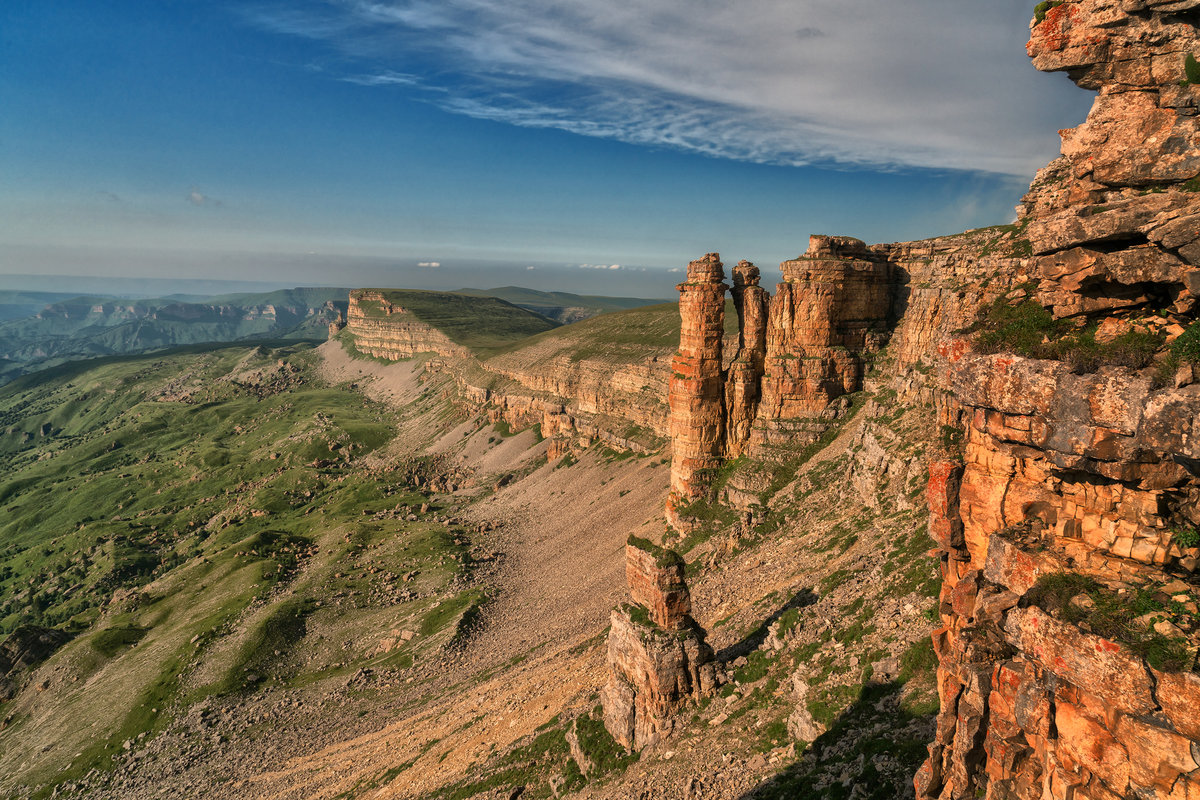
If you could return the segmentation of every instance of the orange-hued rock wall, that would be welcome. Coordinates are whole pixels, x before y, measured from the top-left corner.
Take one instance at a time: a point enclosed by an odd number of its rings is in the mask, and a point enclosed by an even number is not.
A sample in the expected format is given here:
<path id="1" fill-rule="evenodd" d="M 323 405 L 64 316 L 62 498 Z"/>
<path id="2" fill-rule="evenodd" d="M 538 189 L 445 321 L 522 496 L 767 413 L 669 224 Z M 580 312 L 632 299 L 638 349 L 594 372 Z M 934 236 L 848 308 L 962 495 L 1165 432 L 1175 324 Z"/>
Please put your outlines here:
<path id="1" fill-rule="evenodd" d="M 1065 362 L 972 352 L 970 340 L 942 335 L 939 346 L 940 418 L 963 433 L 962 448 L 930 463 L 930 532 L 942 557 L 941 625 L 934 635 L 941 705 L 935 742 L 915 782 L 917 798 L 1200 798 L 1200 676 L 1194 670 L 1198 627 L 1193 602 L 1200 551 L 1177 532 L 1200 528 L 1199 389 L 1190 366 L 1164 375 L 1164 352 L 1157 367 L 1104 366 L 1084 372 Z M 1033 298 L 1056 317 L 1096 328 L 1098 338 L 1140 326 L 1171 338 L 1195 321 L 1196 273 L 1190 263 L 1200 252 L 1200 198 L 1191 190 L 1200 170 L 1196 112 L 1200 89 L 1189 84 L 1186 63 L 1200 49 L 1194 0 L 1070 0 L 1044 10 L 1044 20 L 1033 22 L 1028 50 L 1039 70 L 1065 70 L 1077 84 L 1100 92 L 1085 123 L 1063 134 L 1063 155 L 1039 173 L 1018 211 L 1030 256 L 1012 265 L 1007 282 L 1034 280 Z M 1106 596 L 1130 605 L 1136 596 L 1158 598 L 1164 610 L 1098 633 L 1089 609 Z M 1062 603 L 1048 588 L 1065 575 L 1093 588 Z"/>
<path id="2" fill-rule="evenodd" d="M 750 441 L 750 454 L 769 459 L 777 448 L 791 449 L 816 439 L 824 429 L 832 400 L 861 389 L 865 353 L 876 351 L 887 342 L 894 289 L 892 264 L 875 256 L 861 241 L 847 237 L 812 236 L 805 256 L 780 264 L 784 279 L 770 303 L 766 337 L 766 354 L 760 401 Z"/>
<path id="3" fill-rule="evenodd" d="M 761 398 L 761 385 L 767 350 L 767 323 L 770 298 L 766 290 L 759 286 L 760 270 L 748 261 L 740 261 L 734 268 L 732 293 L 739 324 L 739 341 L 737 353 L 728 368 L 725 386 L 725 403 L 727 411 L 725 457 L 736 458 L 744 452 Z"/>
<path id="4" fill-rule="evenodd" d="M 722 360 L 725 302 L 724 270 L 718 254 L 712 253 L 690 263 L 687 269 L 687 280 L 679 285 L 681 328 L 679 349 L 673 360 L 668 397 L 672 450 L 671 489 L 667 504 L 668 521 L 672 522 L 676 509 L 684 503 L 704 496 L 713 472 L 720 466 L 724 454 L 726 419 L 723 365 Z"/>

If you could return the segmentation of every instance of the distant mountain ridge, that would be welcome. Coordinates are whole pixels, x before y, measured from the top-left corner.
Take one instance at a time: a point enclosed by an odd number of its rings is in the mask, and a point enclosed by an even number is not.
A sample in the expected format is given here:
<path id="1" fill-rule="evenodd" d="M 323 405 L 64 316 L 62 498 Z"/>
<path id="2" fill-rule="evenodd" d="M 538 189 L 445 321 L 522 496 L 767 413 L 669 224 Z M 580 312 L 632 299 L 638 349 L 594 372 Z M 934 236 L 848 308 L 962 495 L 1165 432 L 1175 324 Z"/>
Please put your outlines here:
<path id="1" fill-rule="evenodd" d="M 330 323 L 345 314 L 348 288 L 291 288 L 262 293 L 242 293 L 183 299 L 179 296 L 146 299 L 30 292 L 0 292 L 0 382 L 64 361 L 98 356 L 134 353 L 192 344 L 257 339 L 324 339 Z M 34 312 L 15 316 L 32 308 Z"/>

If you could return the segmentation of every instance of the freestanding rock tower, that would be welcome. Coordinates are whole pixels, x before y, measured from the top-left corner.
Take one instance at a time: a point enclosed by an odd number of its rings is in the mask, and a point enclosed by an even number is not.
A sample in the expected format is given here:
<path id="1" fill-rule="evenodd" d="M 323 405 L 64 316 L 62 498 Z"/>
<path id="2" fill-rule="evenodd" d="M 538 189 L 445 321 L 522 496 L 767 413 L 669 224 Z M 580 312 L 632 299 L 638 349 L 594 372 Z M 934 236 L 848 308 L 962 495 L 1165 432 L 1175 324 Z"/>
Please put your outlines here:
<path id="1" fill-rule="evenodd" d="M 677 510 L 683 503 L 705 496 L 713 473 L 720 465 L 724 450 L 725 426 L 724 385 L 722 370 L 722 341 L 724 333 L 725 286 L 723 266 L 716 252 L 689 263 L 686 282 L 679 284 L 681 326 L 680 347 L 672 362 L 672 374 L 669 385 L 670 429 L 672 441 L 671 491 L 667 503 L 668 524 L 679 525 Z"/>
<path id="2" fill-rule="evenodd" d="M 628 749 L 640 749 L 673 731 L 676 708 L 691 699 L 697 700 L 714 691 L 718 680 L 713 650 L 706 644 L 704 632 L 690 615 L 690 595 L 684 577 L 684 561 L 677 553 L 657 546 L 648 541 L 631 537 L 626 545 L 626 574 L 633 602 L 622 604 L 612 612 L 608 644 L 609 680 L 601 693 L 605 725 L 616 740 Z"/>

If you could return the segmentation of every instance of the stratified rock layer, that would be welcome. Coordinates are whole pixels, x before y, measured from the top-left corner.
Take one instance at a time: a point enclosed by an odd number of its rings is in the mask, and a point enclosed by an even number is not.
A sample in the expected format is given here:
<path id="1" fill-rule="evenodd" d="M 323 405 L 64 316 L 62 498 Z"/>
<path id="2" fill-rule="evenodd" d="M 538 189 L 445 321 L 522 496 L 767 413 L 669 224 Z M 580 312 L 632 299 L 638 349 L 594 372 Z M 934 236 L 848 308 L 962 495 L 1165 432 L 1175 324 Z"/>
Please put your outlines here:
<path id="1" fill-rule="evenodd" d="M 380 292 L 372 290 L 355 290 L 350 293 L 346 326 L 354 336 L 355 346 L 359 351 L 375 357 L 394 360 L 408 358 L 420 353 L 436 353 L 444 356 L 470 357 L 469 349 L 455 343 L 440 331 L 421 321 L 402 307 L 392 303 Z"/>
<path id="2" fill-rule="evenodd" d="M 724 270 L 718 254 L 712 253 L 688 265 L 687 282 L 679 284 L 681 328 L 679 349 L 674 358 L 668 396 L 672 447 L 671 491 L 667 506 L 668 521 L 673 523 L 678 506 L 707 494 L 713 472 L 719 467 L 724 453 L 725 417 L 722 364 L 725 300 Z"/>
<path id="3" fill-rule="evenodd" d="M 941 627 L 934 635 L 941 701 L 936 740 L 916 780 L 917 798 L 1200 798 L 1200 677 L 1186 632 L 1152 617 L 1133 621 L 1115 641 L 1092 633 L 1086 611 L 1096 600 L 1080 595 L 1072 615 L 1048 601 L 1047 577 L 1076 572 L 1118 598 L 1168 585 L 1179 603 L 1191 596 L 1200 550 L 1182 545 L 1173 532 L 1198 528 L 1200 391 L 1190 370 L 1159 388 L 1153 371 L 1113 366 L 1078 375 L 1064 362 L 971 353 L 969 341 L 949 340 L 941 346 L 942 420 L 966 431 L 962 457 L 935 461 L 929 471 L 930 532 L 942 551 Z M 1063 155 L 1039 173 L 1018 212 L 1028 240 L 1037 300 L 1057 317 L 1098 325 L 1097 338 L 1114 335 L 1138 318 L 1158 314 L 1166 331 L 1194 322 L 1200 199 L 1192 190 L 1200 170 L 1196 109 L 1200 89 L 1188 83 L 1187 66 L 1199 48 L 1194 0 L 1071 0 L 1040 9 L 1045 18 L 1034 23 L 1028 50 L 1039 70 L 1065 70 L 1081 87 L 1100 90 L 1086 123 L 1063 134 Z M 1186 656 L 1167 663 L 1158 651 L 1132 644 L 1156 635 L 1158 644 Z"/>
<path id="4" fill-rule="evenodd" d="M 631 537 L 626 548 L 627 575 L 634 604 L 624 603 L 612 612 L 608 644 L 609 680 L 601 693 L 605 725 L 616 740 L 626 748 L 639 750 L 670 733 L 675 727 L 675 713 L 683 703 L 710 695 L 717 686 L 716 660 L 702 630 L 690 616 L 690 598 L 683 574 L 683 562 L 677 553 Z"/>
<path id="5" fill-rule="evenodd" d="M 770 458 L 778 446 L 790 450 L 817 438 L 825 427 L 811 422 L 826 417 L 832 400 L 861 388 L 864 352 L 878 350 L 887 340 L 893 291 L 892 264 L 878 258 L 861 241 L 847 237 L 812 236 L 805 256 L 780 264 L 784 278 L 771 302 L 766 334 L 766 352 L 761 401 L 750 443 L 752 456 Z"/>
<path id="6" fill-rule="evenodd" d="M 690 594 L 684 578 L 684 562 L 678 555 L 644 540 L 633 539 L 626 545 L 626 577 L 633 602 L 646 608 L 652 621 L 666 630 L 678 630 L 689 626 L 691 607 Z"/>
<path id="7" fill-rule="evenodd" d="M 759 286 L 760 270 L 748 261 L 740 261 L 734 268 L 732 294 L 739 322 L 739 349 L 727 371 L 725 387 L 727 418 L 726 456 L 731 459 L 740 456 L 744 450 L 759 406 L 767 346 L 767 321 L 770 298 L 766 291 Z"/>

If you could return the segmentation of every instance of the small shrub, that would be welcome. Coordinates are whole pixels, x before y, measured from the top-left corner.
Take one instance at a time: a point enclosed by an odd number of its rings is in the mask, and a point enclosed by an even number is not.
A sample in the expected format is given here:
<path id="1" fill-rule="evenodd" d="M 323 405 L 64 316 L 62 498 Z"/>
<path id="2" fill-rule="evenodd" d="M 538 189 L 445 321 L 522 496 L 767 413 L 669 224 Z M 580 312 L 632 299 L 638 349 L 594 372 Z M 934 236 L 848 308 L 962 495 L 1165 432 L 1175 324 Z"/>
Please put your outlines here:
<path id="1" fill-rule="evenodd" d="M 1200 530 L 1193 527 L 1185 527 L 1172 529 L 1172 538 L 1177 545 L 1182 549 L 1188 549 L 1200 546 Z"/>
<path id="2" fill-rule="evenodd" d="M 1045 0 L 1036 5 L 1034 9 L 1035 20 L 1038 24 L 1044 20 L 1049 10 L 1063 4 L 1066 0 Z"/>
<path id="3" fill-rule="evenodd" d="M 1124 366 L 1133 369 L 1141 369 L 1151 364 L 1155 354 L 1163 344 L 1163 336 L 1142 329 L 1134 328 L 1103 344 L 1095 339 L 1095 332 L 1090 330 L 1075 336 L 1068 336 L 1054 345 L 1053 351 L 1077 373 L 1091 373 L 1103 366 Z"/>
<path id="4" fill-rule="evenodd" d="M 1187 83 L 1191 84 L 1200 83 L 1200 63 L 1190 52 L 1185 58 L 1184 70 Z"/>
<path id="5" fill-rule="evenodd" d="M 1192 363 L 1200 363 L 1200 322 L 1193 322 L 1183 333 L 1172 342 L 1170 352 L 1172 356 L 1180 361 Z"/>
<path id="6" fill-rule="evenodd" d="M 942 449 L 948 454 L 962 456 L 964 448 L 964 432 L 956 426 L 945 424 L 941 426 L 939 438 L 939 443 Z"/>

